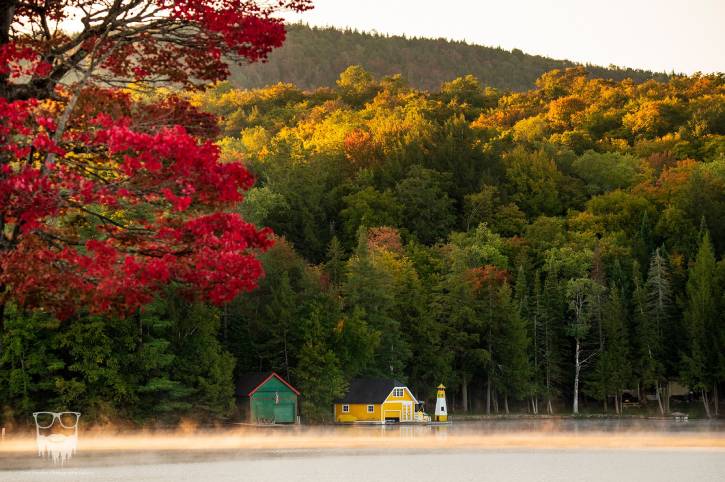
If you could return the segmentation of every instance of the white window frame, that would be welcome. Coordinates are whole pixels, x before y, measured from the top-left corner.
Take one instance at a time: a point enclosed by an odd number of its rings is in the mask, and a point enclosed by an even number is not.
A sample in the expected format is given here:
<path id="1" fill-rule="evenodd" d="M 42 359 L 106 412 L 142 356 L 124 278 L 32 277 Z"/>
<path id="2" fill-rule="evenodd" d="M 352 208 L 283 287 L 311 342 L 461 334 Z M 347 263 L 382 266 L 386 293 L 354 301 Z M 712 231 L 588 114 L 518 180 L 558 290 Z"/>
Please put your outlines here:
<path id="1" fill-rule="evenodd" d="M 370 404 L 368 405 L 367 406 L 367 413 L 374 413 L 374 405 Z"/>
<path id="2" fill-rule="evenodd" d="M 393 397 L 403 397 L 405 392 L 405 389 L 400 387 L 396 387 L 393 391 Z"/>
<path id="3" fill-rule="evenodd" d="M 342 412 L 345 413 L 349 413 L 350 409 L 350 406 L 347 404 L 343 404 L 342 407 Z"/>

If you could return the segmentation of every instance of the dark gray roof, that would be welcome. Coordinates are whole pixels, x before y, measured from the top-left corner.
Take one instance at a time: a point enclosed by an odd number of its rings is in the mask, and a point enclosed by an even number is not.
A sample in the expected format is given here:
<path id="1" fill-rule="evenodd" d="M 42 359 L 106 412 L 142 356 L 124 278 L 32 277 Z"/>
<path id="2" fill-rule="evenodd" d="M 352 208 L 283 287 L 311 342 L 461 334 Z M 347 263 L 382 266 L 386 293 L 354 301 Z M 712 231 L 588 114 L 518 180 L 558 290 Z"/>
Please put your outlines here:
<path id="1" fill-rule="evenodd" d="M 349 403 L 356 404 L 360 403 L 371 404 L 381 404 L 395 387 L 402 387 L 406 385 L 401 382 L 393 379 L 369 378 L 358 378 L 352 380 L 347 394 L 342 398 L 336 401 L 336 403 Z"/>

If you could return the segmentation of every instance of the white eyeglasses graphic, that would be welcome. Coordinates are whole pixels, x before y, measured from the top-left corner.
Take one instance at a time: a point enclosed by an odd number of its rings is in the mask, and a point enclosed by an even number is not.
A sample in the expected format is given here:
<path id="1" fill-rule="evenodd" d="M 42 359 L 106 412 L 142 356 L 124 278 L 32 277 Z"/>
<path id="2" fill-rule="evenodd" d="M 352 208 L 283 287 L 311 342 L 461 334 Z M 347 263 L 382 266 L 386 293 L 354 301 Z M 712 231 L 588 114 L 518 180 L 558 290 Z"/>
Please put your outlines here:
<path id="1" fill-rule="evenodd" d="M 77 429 L 77 427 L 81 413 L 79 412 L 34 412 L 33 414 L 37 428 L 42 429 L 48 429 L 52 427 L 56 419 L 62 427 L 66 429 Z"/>
<path id="2" fill-rule="evenodd" d="M 63 465 L 74 454 L 77 449 L 78 431 L 78 424 L 81 413 L 68 411 L 62 412 L 52 412 L 44 411 L 33 413 L 36 426 L 36 441 L 39 456 L 49 455 L 55 463 L 59 462 Z M 63 429 L 72 430 L 72 434 L 64 433 L 45 433 L 54 426 L 56 419 Z"/>

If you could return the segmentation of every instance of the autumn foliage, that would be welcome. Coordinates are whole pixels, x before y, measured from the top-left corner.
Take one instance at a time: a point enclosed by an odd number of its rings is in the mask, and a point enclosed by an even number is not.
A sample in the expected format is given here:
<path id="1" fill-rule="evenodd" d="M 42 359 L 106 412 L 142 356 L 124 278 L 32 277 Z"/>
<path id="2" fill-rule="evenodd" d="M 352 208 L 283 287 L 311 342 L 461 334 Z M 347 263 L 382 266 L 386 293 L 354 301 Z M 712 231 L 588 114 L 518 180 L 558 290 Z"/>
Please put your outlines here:
<path id="1" fill-rule="evenodd" d="M 495 288 L 500 286 L 507 281 L 509 277 L 509 273 L 505 270 L 498 268 L 494 265 L 485 265 L 478 267 L 472 268 L 467 271 L 468 279 L 471 284 L 473 291 L 477 293 L 487 288 L 491 287 Z"/>
<path id="2" fill-rule="evenodd" d="M 217 133 L 216 118 L 172 94 L 143 102 L 112 86 L 122 82 L 170 82 L 190 86 L 224 78 L 228 72 L 225 60 L 259 61 L 284 41 L 283 19 L 275 14 L 283 9 L 303 10 L 309 8 L 308 0 L 295 0 L 266 3 L 251 1 L 153 1 L 135 2 L 4 2 L 0 14 L 5 29 L 0 33 L 0 289 L 0 305 L 11 299 L 23 307 L 47 309 L 65 317 L 80 308 L 126 314 L 149 302 L 160 287 L 175 282 L 202 299 L 217 303 L 229 301 L 242 291 L 253 289 L 263 270 L 255 255 L 271 246 L 271 232 L 246 223 L 234 209 L 255 181 L 241 162 L 220 163 L 219 148 L 212 142 Z M 47 28 L 80 15 L 85 29 L 74 35 Z"/>

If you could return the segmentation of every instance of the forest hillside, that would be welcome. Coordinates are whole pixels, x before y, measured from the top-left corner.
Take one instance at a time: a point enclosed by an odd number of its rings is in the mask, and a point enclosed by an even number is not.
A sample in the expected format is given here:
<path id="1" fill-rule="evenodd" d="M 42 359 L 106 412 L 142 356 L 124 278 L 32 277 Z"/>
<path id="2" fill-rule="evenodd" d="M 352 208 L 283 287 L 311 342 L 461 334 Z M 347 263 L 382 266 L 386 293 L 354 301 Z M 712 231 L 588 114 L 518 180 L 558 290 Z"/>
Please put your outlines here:
<path id="1" fill-rule="evenodd" d="M 533 88 L 535 80 L 547 71 L 576 66 L 574 62 L 526 54 L 516 48 L 510 51 L 499 48 L 487 47 L 442 39 L 412 38 L 329 28 L 310 27 L 299 24 L 288 25 L 288 38 L 282 47 L 272 52 L 268 62 L 240 66 L 232 65 L 230 81 L 236 88 L 256 88 L 280 82 L 292 83 L 302 89 L 334 86 L 339 73 L 350 65 L 360 65 L 377 77 L 399 74 L 408 79 L 413 87 L 428 90 L 437 90 L 442 83 L 467 74 L 475 75 L 485 85 L 504 90 L 522 91 Z M 666 80 L 666 75 L 638 69 L 612 67 L 586 66 L 592 77 L 619 80 L 630 78 L 638 82 L 650 79 Z"/>
<path id="2" fill-rule="evenodd" d="M 89 420 L 177 421 L 181 418 L 234 421 L 235 380 L 244 372 L 275 370 L 301 390 L 304 421 L 330 421 L 332 400 L 342 395 L 354 376 L 392 377 L 407 382 L 419 399 L 431 401 L 438 383 L 447 385 L 450 411 L 554 413 L 590 412 L 633 413 L 623 402 L 640 399 L 643 412 L 660 413 L 681 409 L 701 415 L 717 413 L 725 375 L 725 81 L 723 75 L 674 76 L 663 82 L 595 79 L 582 67 L 546 72 L 525 92 L 504 93 L 469 75 L 446 82 L 434 91 L 419 90 L 400 75 L 378 77 L 356 65 L 339 72 L 333 86 L 309 90 L 284 82 L 248 91 L 223 82 L 204 92 L 181 93 L 194 106 L 219 117 L 220 136 L 215 139 L 223 160 L 243 159 L 257 179 L 240 208 L 243 218 L 275 232 L 275 247 L 260 255 L 265 273 L 259 288 L 219 307 L 197 301 L 173 286 L 133 316 L 121 319 L 83 313 L 60 322 L 46 312 L 7 308 L 0 361 L 0 402 L 6 422 L 43 406 L 73 406 Z M 189 116 L 186 128 L 201 131 L 209 119 Z M 688 389 L 684 397 L 673 390 L 674 382 Z"/>

